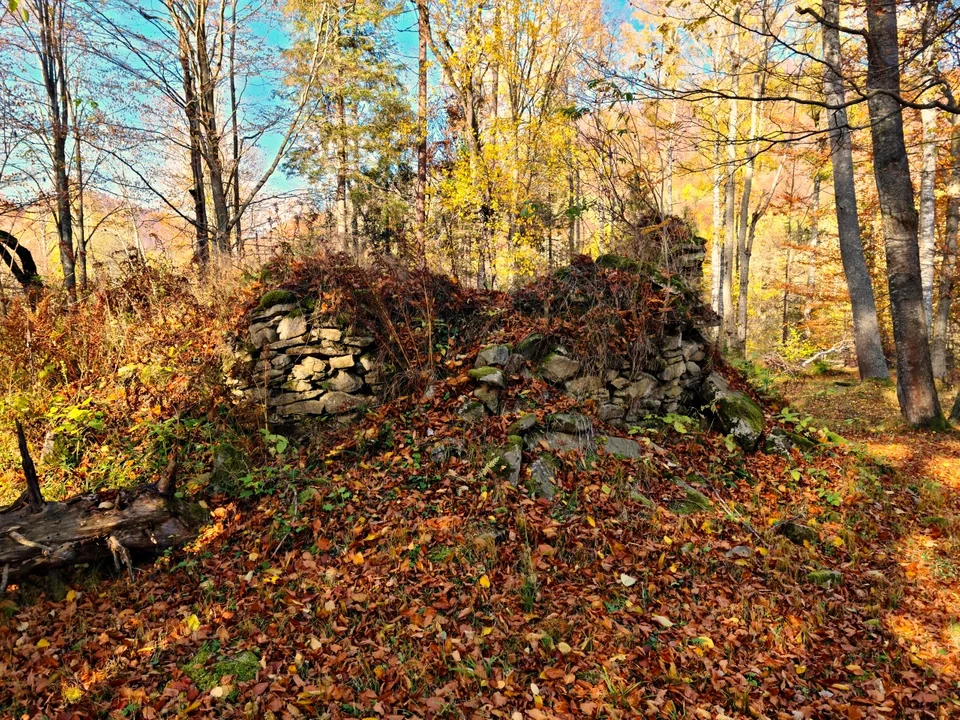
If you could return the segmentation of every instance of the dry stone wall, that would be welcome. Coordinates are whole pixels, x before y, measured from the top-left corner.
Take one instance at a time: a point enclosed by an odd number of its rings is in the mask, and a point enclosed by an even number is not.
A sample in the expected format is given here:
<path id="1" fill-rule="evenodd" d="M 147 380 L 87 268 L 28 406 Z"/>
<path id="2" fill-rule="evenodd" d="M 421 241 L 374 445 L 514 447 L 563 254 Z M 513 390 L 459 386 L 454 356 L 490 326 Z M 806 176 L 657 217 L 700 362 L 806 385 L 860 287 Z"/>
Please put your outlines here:
<path id="1" fill-rule="evenodd" d="M 313 310 L 310 302 L 285 291 L 273 291 L 265 295 L 251 317 L 246 332 L 234 342 L 225 368 L 228 382 L 237 396 L 266 405 L 270 421 L 283 424 L 312 416 L 341 415 L 376 403 L 382 391 L 383 376 L 376 357 L 374 337 L 354 330 L 346 318 Z"/>
<path id="2" fill-rule="evenodd" d="M 600 420 L 615 426 L 623 426 L 635 423 L 648 415 L 672 413 L 682 410 L 697 410 L 701 405 L 701 387 L 705 376 L 704 367 L 709 349 L 702 335 L 695 328 L 675 329 L 663 338 L 655 354 L 639 368 L 626 358 L 613 367 L 591 372 L 563 347 L 549 347 L 540 335 L 529 335 L 514 348 L 506 344 L 495 344 L 484 347 L 479 353 L 469 374 L 477 386 L 461 408 L 461 415 L 470 418 L 503 411 L 501 400 L 507 379 L 520 375 L 530 377 L 535 375 L 579 401 L 593 401 Z"/>

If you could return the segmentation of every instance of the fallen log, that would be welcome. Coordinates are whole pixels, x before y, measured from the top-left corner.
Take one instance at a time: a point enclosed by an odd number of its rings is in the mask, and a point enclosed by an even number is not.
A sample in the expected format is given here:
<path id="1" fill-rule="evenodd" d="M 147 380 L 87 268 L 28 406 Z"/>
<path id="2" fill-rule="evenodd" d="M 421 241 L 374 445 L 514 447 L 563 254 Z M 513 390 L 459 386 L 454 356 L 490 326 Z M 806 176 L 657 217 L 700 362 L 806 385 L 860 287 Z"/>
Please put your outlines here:
<path id="1" fill-rule="evenodd" d="M 158 484 L 120 492 L 108 500 L 101 494 L 79 495 L 60 502 L 44 502 L 22 428 L 18 421 L 17 430 L 27 489 L 14 504 L 0 510 L 0 592 L 6 589 L 8 583 L 24 577 L 111 556 L 119 569 L 122 565 L 132 577 L 132 553 L 156 553 L 188 542 L 196 537 L 206 514 L 200 507 L 174 498 L 176 463 L 172 459 Z"/>

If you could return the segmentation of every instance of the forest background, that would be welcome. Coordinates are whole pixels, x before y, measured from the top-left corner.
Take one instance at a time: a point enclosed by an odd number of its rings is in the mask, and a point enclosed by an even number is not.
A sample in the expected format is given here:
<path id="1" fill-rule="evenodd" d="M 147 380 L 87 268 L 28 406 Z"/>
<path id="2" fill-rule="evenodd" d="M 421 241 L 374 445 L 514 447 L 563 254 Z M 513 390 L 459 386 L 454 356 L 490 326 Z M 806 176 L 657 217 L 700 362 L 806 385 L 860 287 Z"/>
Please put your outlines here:
<path id="1" fill-rule="evenodd" d="M 681 218 L 706 245 L 710 302 L 722 321 L 719 338 L 732 355 L 779 366 L 839 359 L 859 366 L 861 377 L 883 378 L 897 364 L 902 411 L 913 424 L 936 425 L 942 416 L 931 387 L 952 368 L 952 300 L 958 213 L 955 83 L 955 7 L 941 2 L 808 6 L 775 0 L 740 3 L 649 3 L 483 0 L 228 2 L 8 0 L 0 24 L 0 56 L 5 68 L 0 95 L 0 221 L 9 273 L 0 284 L 0 303 L 37 280 L 62 286 L 71 302 L 129 262 L 255 267 L 286 242 L 316 244 L 366 261 L 379 256 L 445 271 L 464 284 L 506 290 L 585 254 L 649 254 L 664 243 L 671 215 Z M 13 256 L 26 248 L 35 273 Z"/>

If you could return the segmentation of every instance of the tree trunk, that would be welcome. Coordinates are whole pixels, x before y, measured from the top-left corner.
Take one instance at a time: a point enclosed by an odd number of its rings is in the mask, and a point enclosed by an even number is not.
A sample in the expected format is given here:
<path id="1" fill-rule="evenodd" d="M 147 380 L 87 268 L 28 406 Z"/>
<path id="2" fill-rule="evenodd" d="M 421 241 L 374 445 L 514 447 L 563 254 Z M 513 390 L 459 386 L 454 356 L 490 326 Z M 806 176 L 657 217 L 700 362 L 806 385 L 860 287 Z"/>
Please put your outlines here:
<path id="1" fill-rule="evenodd" d="M 41 68 L 41 75 L 47 98 L 47 108 L 51 134 L 49 145 L 52 165 L 52 178 L 56 202 L 55 212 L 58 235 L 59 253 L 65 288 L 70 302 L 76 302 L 76 284 L 72 218 L 72 209 L 66 146 L 69 130 L 69 98 L 64 41 L 65 7 L 62 0 L 45 0 L 35 4 L 40 33 L 35 45 Z"/>
<path id="2" fill-rule="evenodd" d="M 199 508 L 173 499 L 176 465 L 172 459 L 158 485 L 118 493 L 116 500 L 106 504 L 103 495 L 93 494 L 76 496 L 61 502 L 45 502 L 22 428 L 17 422 L 18 443 L 27 490 L 11 505 L 0 509 L 0 592 L 4 591 L 9 581 L 112 555 L 118 566 L 123 563 L 132 576 L 131 551 L 154 554 L 194 539 L 204 514 Z"/>
<path id="3" fill-rule="evenodd" d="M 417 251 L 425 261 L 426 253 L 426 196 L 427 174 L 427 123 L 428 119 L 427 96 L 428 65 L 427 60 L 428 12 L 425 0 L 421 0 L 416 3 L 418 14 L 418 133 L 416 150 L 417 154 L 417 181 L 415 202 Z"/>
<path id="4" fill-rule="evenodd" d="M 945 251 L 942 264 L 936 313 L 933 318 L 932 362 L 934 377 L 942 379 L 947 374 L 946 355 L 946 345 L 949 332 L 949 323 L 958 254 L 958 230 L 960 230 L 960 118 L 954 115 L 951 119 L 952 128 L 950 154 L 951 158 L 951 166 L 947 188 L 948 200 L 946 208 L 945 227 Z"/>
<path id="5" fill-rule="evenodd" d="M 714 174 L 713 197 L 713 226 L 711 260 L 711 306 L 715 313 L 722 317 L 722 297 L 721 293 L 723 269 L 723 246 L 722 242 L 723 218 L 721 198 L 722 170 L 720 159 L 720 141 L 718 136 L 714 143 Z"/>
<path id="6" fill-rule="evenodd" d="M 193 186 L 190 191 L 194 204 L 196 244 L 195 251 L 195 259 L 201 268 L 206 267 L 209 259 L 209 238 L 206 208 L 205 185 L 201 144 L 201 132 L 198 103 L 195 88 L 195 83 L 186 45 L 186 39 L 181 34 L 179 58 L 183 75 L 184 99 L 184 112 L 186 117 L 190 151 L 189 155 Z"/>
<path id="7" fill-rule="evenodd" d="M 732 84 L 732 96 L 729 101 L 729 109 L 727 129 L 727 162 L 725 186 L 725 198 L 724 260 L 721 293 L 723 308 L 723 321 L 722 330 L 725 345 L 729 347 L 736 343 L 736 309 L 732 300 L 733 272 L 733 264 L 736 248 L 736 181 L 738 110 L 738 102 L 736 96 L 739 90 L 738 85 L 740 32 L 738 27 L 740 12 L 738 7 L 734 13 L 734 36 L 730 52 Z"/>
<path id="8" fill-rule="evenodd" d="M 233 0 L 231 16 L 231 28 L 229 52 L 229 88 L 232 125 L 232 158 L 233 162 L 231 183 L 233 192 L 233 213 L 234 223 L 233 230 L 235 238 L 234 247 L 239 257 L 243 255 L 243 239 L 240 212 L 241 205 L 240 184 L 240 144 L 238 122 L 238 107 L 236 90 L 235 57 L 237 25 L 236 13 L 237 5 L 237 0 Z"/>
<path id="9" fill-rule="evenodd" d="M 229 212 L 221 153 L 221 139 L 217 117 L 216 84 L 213 74 L 212 60 L 208 53 L 206 26 L 207 0 L 202 0 L 196 3 L 196 17 L 194 23 L 197 81 L 201 124 L 203 128 L 201 149 L 208 171 L 215 224 L 214 245 L 221 254 L 230 254 L 229 230 L 230 226 Z"/>
<path id="10" fill-rule="evenodd" d="M 817 249 L 819 242 L 819 216 L 820 210 L 821 176 L 819 163 L 814 172 L 811 207 L 810 252 L 807 269 L 807 296 L 803 311 L 805 323 L 810 321 L 815 298 Z"/>
<path id="11" fill-rule="evenodd" d="M 845 90 L 841 72 L 841 59 L 839 31 L 824 24 L 822 29 L 825 66 L 824 93 L 826 102 L 837 110 L 827 110 L 839 244 L 842 262 L 851 304 L 856 355 L 861 379 L 887 379 L 889 375 L 881 344 L 874 292 L 862 245 L 856 195 L 851 136 L 845 106 Z M 839 22 L 839 10 L 837 0 L 823 0 L 823 11 L 826 21 L 836 26 Z"/>
<path id="12" fill-rule="evenodd" d="M 77 116 L 77 111 L 74 107 L 72 111 L 75 165 L 77 174 L 76 184 L 77 188 L 77 226 L 79 233 L 77 243 L 76 264 L 77 280 L 81 291 L 86 292 L 88 288 L 87 263 L 87 239 L 85 229 L 84 186 L 84 180 L 82 160 L 81 137 L 79 123 Z"/>
<path id="13" fill-rule="evenodd" d="M 937 134 L 936 130 L 937 110 L 932 107 L 921 111 L 923 141 L 922 148 L 922 163 L 919 208 L 919 249 L 924 312 L 928 328 L 932 328 L 933 295 L 935 256 L 935 191 L 937 156 Z"/>
<path id="14" fill-rule="evenodd" d="M 874 159 L 874 170 L 883 223 L 890 299 L 897 359 L 897 390 L 902 414 L 909 423 L 916 426 L 941 426 L 944 420 L 934 383 L 926 318 L 924 312 L 918 237 L 918 221 L 907 153 L 904 139 L 900 93 L 899 54 L 895 0 L 867 0 L 868 41 L 868 61 L 867 87 L 870 92 L 868 103 Z"/>

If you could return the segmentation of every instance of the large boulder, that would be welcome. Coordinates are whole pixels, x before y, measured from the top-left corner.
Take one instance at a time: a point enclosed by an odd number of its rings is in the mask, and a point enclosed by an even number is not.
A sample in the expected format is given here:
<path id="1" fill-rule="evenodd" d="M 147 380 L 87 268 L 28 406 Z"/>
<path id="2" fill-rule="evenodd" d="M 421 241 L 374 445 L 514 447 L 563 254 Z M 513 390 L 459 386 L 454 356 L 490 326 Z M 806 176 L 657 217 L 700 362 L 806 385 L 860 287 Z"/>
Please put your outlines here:
<path id="1" fill-rule="evenodd" d="M 746 394 L 730 389 L 725 379 L 717 373 L 711 373 L 703 383 L 703 395 L 715 416 L 723 432 L 733 437 L 739 446 L 750 453 L 758 447 L 763 434 L 764 422 L 762 409 Z"/>

